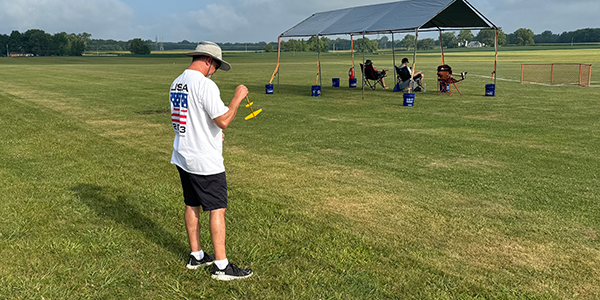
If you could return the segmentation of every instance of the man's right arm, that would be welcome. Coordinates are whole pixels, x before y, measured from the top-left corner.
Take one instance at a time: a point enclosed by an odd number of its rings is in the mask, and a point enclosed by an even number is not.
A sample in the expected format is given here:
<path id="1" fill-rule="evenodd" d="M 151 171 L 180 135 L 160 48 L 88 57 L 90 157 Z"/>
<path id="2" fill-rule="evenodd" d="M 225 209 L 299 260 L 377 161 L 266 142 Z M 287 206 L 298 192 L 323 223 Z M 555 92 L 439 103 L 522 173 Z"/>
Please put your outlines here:
<path id="1" fill-rule="evenodd" d="M 226 129 L 231 122 L 232 122 L 236 115 L 240 104 L 248 94 L 248 89 L 243 85 L 239 85 L 236 90 L 232 99 L 228 106 L 229 110 L 224 114 L 214 119 L 213 120 L 218 127 L 222 129 Z"/>

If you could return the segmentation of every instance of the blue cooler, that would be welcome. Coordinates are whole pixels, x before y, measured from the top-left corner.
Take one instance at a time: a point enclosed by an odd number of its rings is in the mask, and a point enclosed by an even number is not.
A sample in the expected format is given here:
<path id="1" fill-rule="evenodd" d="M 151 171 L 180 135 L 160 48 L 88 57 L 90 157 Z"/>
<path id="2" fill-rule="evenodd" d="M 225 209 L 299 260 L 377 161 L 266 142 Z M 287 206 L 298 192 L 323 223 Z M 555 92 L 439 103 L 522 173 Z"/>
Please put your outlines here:
<path id="1" fill-rule="evenodd" d="M 340 79 L 338 78 L 332 78 L 332 87 L 336 87 L 336 88 L 340 86 Z"/>
<path id="2" fill-rule="evenodd" d="M 403 98 L 404 99 L 403 104 L 404 106 L 408 106 L 410 107 L 414 106 L 415 94 L 413 93 L 404 93 Z"/>
<path id="3" fill-rule="evenodd" d="M 495 95 L 495 84 L 486 84 L 485 89 L 485 96 L 494 97 Z"/>
<path id="4" fill-rule="evenodd" d="M 354 79 L 349 79 L 349 87 L 352 88 L 356 88 L 357 86 L 357 78 L 352 78 Z"/>
<path id="5" fill-rule="evenodd" d="M 273 94 L 274 88 L 273 89 L 273 84 L 267 84 L 266 86 L 265 84 L 266 94 Z"/>
<path id="6" fill-rule="evenodd" d="M 321 86 L 315 85 L 313 85 L 312 88 L 312 96 L 315 97 L 319 97 L 321 94 Z"/>

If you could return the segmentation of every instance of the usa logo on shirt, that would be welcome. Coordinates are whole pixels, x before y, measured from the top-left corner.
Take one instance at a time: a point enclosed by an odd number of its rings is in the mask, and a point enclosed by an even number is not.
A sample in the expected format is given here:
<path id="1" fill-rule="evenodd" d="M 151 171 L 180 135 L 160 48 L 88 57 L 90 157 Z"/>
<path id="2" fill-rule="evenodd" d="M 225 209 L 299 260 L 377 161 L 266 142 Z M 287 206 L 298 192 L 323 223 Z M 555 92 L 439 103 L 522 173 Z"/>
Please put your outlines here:
<path id="1" fill-rule="evenodd" d="M 188 106 L 188 94 L 179 92 L 171 92 L 170 95 L 172 124 L 175 134 L 179 134 L 181 136 L 185 136 L 187 126 Z"/>

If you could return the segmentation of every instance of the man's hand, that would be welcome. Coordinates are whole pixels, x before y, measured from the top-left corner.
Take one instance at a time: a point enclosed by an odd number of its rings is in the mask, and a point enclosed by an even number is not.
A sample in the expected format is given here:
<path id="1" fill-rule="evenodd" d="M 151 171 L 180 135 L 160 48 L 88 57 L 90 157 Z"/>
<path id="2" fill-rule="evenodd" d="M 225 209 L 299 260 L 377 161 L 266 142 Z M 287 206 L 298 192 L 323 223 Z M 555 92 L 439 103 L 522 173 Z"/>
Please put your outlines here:
<path id="1" fill-rule="evenodd" d="M 237 86 L 234 94 L 234 98 L 239 97 L 241 98 L 240 102 L 247 96 L 248 92 L 248 91 L 247 87 L 243 85 L 238 85 L 240 86 Z"/>
<path id="2" fill-rule="evenodd" d="M 229 111 L 223 115 L 218 117 L 213 120 L 220 129 L 226 129 L 233 120 L 236 114 L 240 104 L 248 94 L 248 90 L 246 86 L 242 85 L 237 86 L 233 97 L 231 101 L 228 106 Z"/>

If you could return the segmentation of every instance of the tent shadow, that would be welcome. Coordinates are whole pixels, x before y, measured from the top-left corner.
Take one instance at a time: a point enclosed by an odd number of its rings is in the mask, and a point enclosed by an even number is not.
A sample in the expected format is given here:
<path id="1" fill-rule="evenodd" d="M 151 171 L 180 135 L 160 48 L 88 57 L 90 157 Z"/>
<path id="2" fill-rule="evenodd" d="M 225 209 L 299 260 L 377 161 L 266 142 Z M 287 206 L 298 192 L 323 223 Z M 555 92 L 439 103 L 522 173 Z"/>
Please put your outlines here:
<path id="1" fill-rule="evenodd" d="M 101 218 L 107 218 L 131 228 L 142 232 L 146 239 L 166 249 L 177 257 L 181 256 L 189 251 L 187 245 L 167 231 L 158 224 L 140 212 L 133 205 L 129 204 L 126 196 L 120 195 L 113 198 L 105 196 L 109 194 L 106 189 L 100 186 L 91 184 L 80 184 L 71 188 L 82 203 L 89 207 Z"/>

